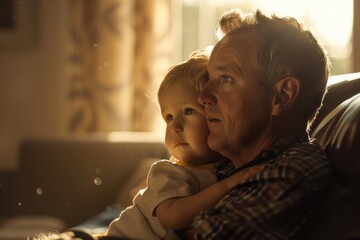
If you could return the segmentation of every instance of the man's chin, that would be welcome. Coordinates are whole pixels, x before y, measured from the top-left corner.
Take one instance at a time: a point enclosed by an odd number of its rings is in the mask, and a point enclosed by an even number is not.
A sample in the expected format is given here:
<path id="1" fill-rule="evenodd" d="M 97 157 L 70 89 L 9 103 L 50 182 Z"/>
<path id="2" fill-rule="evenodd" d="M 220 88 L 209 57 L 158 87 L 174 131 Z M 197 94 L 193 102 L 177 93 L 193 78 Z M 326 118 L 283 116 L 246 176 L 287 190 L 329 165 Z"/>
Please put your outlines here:
<path id="1" fill-rule="evenodd" d="M 210 148 L 211 149 L 218 152 L 218 151 L 222 150 L 220 149 L 221 143 L 220 145 L 221 140 L 220 142 L 220 137 L 213 135 L 210 134 L 208 138 L 207 142 Z"/>

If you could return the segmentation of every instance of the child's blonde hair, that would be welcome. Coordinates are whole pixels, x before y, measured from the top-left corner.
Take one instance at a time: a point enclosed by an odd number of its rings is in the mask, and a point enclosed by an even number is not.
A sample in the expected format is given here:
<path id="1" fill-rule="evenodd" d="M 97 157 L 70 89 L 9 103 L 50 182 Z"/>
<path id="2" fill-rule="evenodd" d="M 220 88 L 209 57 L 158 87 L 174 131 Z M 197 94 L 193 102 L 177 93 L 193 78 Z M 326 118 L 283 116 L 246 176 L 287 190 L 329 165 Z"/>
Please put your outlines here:
<path id="1" fill-rule="evenodd" d="M 207 73 L 206 69 L 211 51 L 210 48 L 206 48 L 206 49 L 195 51 L 189 56 L 189 59 L 181 63 L 175 65 L 170 68 L 164 77 L 162 82 L 159 87 L 158 92 L 158 99 L 160 94 L 169 87 L 171 87 L 171 85 L 180 81 L 187 81 L 192 85 L 199 91 L 199 86 L 201 82 L 207 78 Z"/>

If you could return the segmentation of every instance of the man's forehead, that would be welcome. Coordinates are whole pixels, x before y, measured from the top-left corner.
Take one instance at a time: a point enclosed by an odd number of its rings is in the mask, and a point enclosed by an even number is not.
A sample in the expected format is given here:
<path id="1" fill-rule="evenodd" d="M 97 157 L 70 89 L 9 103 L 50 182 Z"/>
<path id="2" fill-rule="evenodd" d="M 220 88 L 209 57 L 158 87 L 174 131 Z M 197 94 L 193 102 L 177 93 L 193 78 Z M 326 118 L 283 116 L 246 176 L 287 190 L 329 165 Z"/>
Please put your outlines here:
<path id="1" fill-rule="evenodd" d="M 220 41 L 214 48 L 210 56 L 209 61 L 209 65 L 214 64 L 214 63 L 219 64 L 221 63 L 226 64 L 230 62 L 236 62 L 238 58 L 239 58 L 245 54 L 247 54 L 246 51 L 247 47 L 240 42 L 234 41 Z"/>
<path id="2" fill-rule="evenodd" d="M 237 61 L 237 59 L 250 59 L 254 60 L 257 56 L 257 52 L 260 46 L 260 42 L 258 38 L 254 37 L 254 35 L 250 35 L 246 33 L 242 34 L 235 33 L 233 34 L 227 35 L 218 42 L 215 46 L 210 56 L 209 60 L 209 64 L 220 61 L 222 62 Z"/>

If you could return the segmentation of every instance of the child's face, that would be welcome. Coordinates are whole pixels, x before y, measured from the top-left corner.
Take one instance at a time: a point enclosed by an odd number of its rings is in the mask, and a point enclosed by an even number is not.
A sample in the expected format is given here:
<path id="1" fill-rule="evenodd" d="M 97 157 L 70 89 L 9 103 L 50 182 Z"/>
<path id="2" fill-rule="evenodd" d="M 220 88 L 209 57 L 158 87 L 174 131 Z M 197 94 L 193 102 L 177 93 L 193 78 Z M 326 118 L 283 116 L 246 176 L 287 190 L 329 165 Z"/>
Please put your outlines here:
<path id="1" fill-rule="evenodd" d="M 197 102 L 197 97 L 198 93 L 195 89 L 195 87 L 183 80 L 181 83 L 174 83 L 159 95 L 159 101 L 162 115 L 167 125 L 165 139 L 165 143 L 169 151 L 176 159 L 189 165 L 197 165 L 209 162 L 213 162 L 219 155 L 208 147 L 207 140 L 209 132 L 203 106 Z"/>

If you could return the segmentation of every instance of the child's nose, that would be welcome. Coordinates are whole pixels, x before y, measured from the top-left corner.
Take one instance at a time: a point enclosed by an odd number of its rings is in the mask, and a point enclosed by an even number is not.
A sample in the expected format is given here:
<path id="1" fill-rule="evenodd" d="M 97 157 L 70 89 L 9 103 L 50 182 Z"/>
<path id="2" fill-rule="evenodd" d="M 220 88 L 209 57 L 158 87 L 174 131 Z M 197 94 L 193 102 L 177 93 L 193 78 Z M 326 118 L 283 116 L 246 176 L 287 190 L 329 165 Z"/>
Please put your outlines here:
<path id="1" fill-rule="evenodd" d="M 171 132 L 175 134 L 179 133 L 183 131 L 183 127 L 179 120 L 175 121 L 174 120 L 171 126 Z"/>

